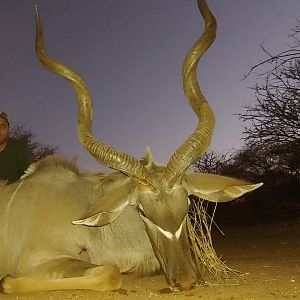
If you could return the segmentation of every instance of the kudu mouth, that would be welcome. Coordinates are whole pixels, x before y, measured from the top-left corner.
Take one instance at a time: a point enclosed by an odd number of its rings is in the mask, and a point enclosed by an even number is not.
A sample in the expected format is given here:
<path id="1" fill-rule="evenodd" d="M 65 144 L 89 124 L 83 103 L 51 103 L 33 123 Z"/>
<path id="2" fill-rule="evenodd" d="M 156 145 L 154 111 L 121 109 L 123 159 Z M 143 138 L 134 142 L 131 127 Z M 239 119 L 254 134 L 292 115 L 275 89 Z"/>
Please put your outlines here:
<path id="1" fill-rule="evenodd" d="M 178 292 L 187 291 L 197 287 L 201 284 L 197 282 L 195 282 L 190 285 L 186 285 L 186 286 L 179 283 L 173 285 L 169 285 L 169 288 L 171 292 Z"/>
<path id="2" fill-rule="evenodd" d="M 166 276 L 167 281 L 169 288 L 172 292 L 177 292 L 189 290 L 194 288 L 200 285 L 202 281 L 202 279 L 198 270 L 193 270 L 188 274 L 186 279 L 172 278 L 171 279 Z"/>
<path id="3" fill-rule="evenodd" d="M 178 292 L 190 290 L 197 287 L 201 284 L 201 280 L 200 277 L 193 280 L 186 282 L 175 282 L 169 283 L 168 281 L 168 284 L 170 291 L 174 292 Z"/>

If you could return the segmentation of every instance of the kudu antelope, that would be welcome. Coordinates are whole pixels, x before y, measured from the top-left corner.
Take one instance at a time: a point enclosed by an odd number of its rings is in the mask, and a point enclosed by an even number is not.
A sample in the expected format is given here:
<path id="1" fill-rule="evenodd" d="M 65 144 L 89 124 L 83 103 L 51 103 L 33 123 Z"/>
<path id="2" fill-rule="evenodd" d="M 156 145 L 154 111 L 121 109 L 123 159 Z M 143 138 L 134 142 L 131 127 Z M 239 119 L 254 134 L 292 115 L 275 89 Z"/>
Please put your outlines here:
<path id="1" fill-rule="evenodd" d="M 205 29 L 203 34 L 188 53 L 183 65 L 183 83 L 185 94 L 199 121 L 196 130 L 173 154 L 166 166 L 157 165 L 153 161 L 149 150 L 145 160 L 140 161 L 95 139 L 91 131 L 92 119 L 92 105 L 86 85 L 79 75 L 68 67 L 48 57 L 44 46 L 41 23 L 36 13 L 36 52 L 40 61 L 47 69 L 64 77 L 70 81 L 77 93 L 79 110 L 78 123 L 78 133 L 80 142 L 95 158 L 98 162 L 118 172 L 110 174 L 86 175 L 80 174 L 73 163 L 58 157 L 50 156 L 30 166 L 26 174 L 19 182 L 6 186 L 0 190 L 0 266 L 1 290 L 5 293 L 21 293 L 45 290 L 78 289 L 110 290 L 119 288 L 121 284 L 120 272 L 131 272 L 147 274 L 162 270 L 171 290 L 188 289 L 202 282 L 201 275 L 194 260 L 190 247 L 186 224 L 189 207 L 189 195 L 193 194 L 204 199 L 215 202 L 230 201 L 262 185 L 225 177 L 208 174 L 191 173 L 186 170 L 208 148 L 213 133 L 215 121 L 213 112 L 201 92 L 196 79 L 196 70 L 198 61 L 215 39 L 216 29 L 216 21 L 204 0 L 198 0 L 200 11 L 205 21 Z"/>

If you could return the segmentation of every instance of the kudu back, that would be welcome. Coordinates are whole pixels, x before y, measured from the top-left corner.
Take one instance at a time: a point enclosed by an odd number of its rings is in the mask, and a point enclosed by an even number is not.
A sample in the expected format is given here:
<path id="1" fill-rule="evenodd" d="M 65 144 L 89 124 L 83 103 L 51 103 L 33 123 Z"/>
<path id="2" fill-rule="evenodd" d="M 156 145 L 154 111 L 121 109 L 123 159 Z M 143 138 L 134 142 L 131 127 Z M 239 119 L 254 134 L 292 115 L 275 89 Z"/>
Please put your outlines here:
<path id="1" fill-rule="evenodd" d="M 211 174 L 193 173 L 187 171 L 190 165 L 205 152 L 210 143 L 215 124 L 214 115 L 197 82 L 196 70 L 199 60 L 213 42 L 216 34 L 216 21 L 204 0 L 198 0 L 198 5 L 205 22 L 205 29 L 199 40 L 195 43 L 184 61 L 183 68 L 183 87 L 186 96 L 199 121 L 195 130 L 172 155 L 166 166 L 156 164 L 148 150 L 145 160 L 138 160 L 107 145 L 95 138 L 92 133 L 92 103 L 85 83 L 75 71 L 48 56 L 44 45 L 41 21 L 36 10 L 36 53 L 39 60 L 45 68 L 66 78 L 75 89 L 78 100 L 78 134 L 80 143 L 98 162 L 116 171 L 111 174 L 84 175 L 80 173 L 74 163 L 56 156 L 50 156 L 30 166 L 25 175 L 17 183 L 6 186 L 0 190 L 0 239 L 4 242 L 0 252 L 0 266 L 1 290 L 5 293 L 22 293 L 44 290 L 77 289 L 111 290 L 119 288 L 121 284 L 120 272 L 135 272 L 143 275 L 162 271 L 171 290 L 189 289 L 203 282 L 201 273 L 194 260 L 187 231 L 187 222 L 189 206 L 189 194 L 214 202 L 230 201 L 261 186 L 236 179 Z"/>

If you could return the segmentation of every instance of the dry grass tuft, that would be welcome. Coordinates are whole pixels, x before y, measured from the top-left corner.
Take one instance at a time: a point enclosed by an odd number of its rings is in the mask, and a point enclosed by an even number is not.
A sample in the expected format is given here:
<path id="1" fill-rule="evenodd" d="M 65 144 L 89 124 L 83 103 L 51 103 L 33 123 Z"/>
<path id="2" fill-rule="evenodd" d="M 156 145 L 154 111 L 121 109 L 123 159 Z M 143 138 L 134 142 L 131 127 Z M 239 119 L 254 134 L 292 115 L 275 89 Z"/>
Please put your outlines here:
<path id="1" fill-rule="evenodd" d="M 211 218 L 207 213 L 207 207 L 204 206 L 207 202 L 200 200 L 192 203 L 189 213 L 189 217 L 187 225 L 192 251 L 194 252 L 199 269 L 206 283 L 220 283 L 224 282 L 224 280 L 229 278 L 233 275 L 239 276 L 238 272 L 226 266 L 226 265 L 217 255 L 212 243 L 211 230 L 213 222 L 213 215 Z"/>

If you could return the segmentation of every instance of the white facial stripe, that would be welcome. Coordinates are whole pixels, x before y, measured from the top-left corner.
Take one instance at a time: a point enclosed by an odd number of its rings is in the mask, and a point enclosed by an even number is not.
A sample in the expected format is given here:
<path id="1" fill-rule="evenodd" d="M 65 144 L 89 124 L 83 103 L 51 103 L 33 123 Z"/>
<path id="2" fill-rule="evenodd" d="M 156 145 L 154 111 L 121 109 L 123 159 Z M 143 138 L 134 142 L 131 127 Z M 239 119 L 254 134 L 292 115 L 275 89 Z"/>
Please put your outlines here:
<path id="1" fill-rule="evenodd" d="M 150 225 L 154 225 L 149 219 L 144 216 L 139 212 L 140 217 L 144 220 L 143 221 Z"/>
<path id="2" fill-rule="evenodd" d="M 144 212 L 144 209 L 142 205 L 140 204 L 142 203 L 138 203 L 138 206 L 141 211 Z"/>
<path id="3" fill-rule="evenodd" d="M 175 233 L 175 238 L 178 240 L 181 234 L 183 226 L 183 222 L 185 221 L 185 217 L 179 228 Z"/>
<path id="4" fill-rule="evenodd" d="M 189 198 L 187 198 L 188 204 L 189 207 L 191 203 L 191 202 Z"/>
<path id="5" fill-rule="evenodd" d="M 148 224 L 150 225 L 154 225 L 166 238 L 170 239 L 174 239 L 178 240 L 181 234 L 184 222 L 186 221 L 186 216 L 176 232 L 173 234 L 170 232 L 163 229 L 152 222 L 147 218 L 141 214 L 140 213 L 141 218 Z"/>
<path id="6" fill-rule="evenodd" d="M 174 236 L 171 232 L 166 231 L 160 227 L 156 225 L 155 225 L 156 227 L 166 238 L 171 239 L 175 238 L 175 234 Z"/>

